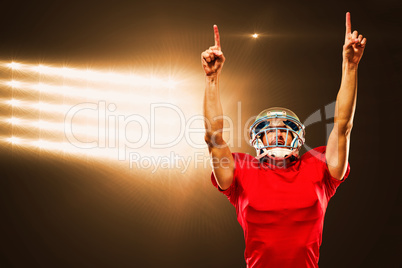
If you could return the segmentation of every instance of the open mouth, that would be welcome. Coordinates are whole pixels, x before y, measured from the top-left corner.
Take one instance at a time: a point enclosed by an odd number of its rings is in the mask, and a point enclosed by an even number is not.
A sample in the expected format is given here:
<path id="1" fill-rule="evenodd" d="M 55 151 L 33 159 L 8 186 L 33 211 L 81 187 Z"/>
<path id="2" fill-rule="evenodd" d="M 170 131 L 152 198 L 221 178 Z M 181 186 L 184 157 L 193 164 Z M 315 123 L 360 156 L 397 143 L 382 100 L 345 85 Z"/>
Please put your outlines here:
<path id="1" fill-rule="evenodd" d="M 276 144 L 276 140 L 274 140 L 269 144 L 274 145 L 283 145 L 281 146 L 285 145 L 284 141 L 280 140 L 279 139 L 277 143 Z"/>

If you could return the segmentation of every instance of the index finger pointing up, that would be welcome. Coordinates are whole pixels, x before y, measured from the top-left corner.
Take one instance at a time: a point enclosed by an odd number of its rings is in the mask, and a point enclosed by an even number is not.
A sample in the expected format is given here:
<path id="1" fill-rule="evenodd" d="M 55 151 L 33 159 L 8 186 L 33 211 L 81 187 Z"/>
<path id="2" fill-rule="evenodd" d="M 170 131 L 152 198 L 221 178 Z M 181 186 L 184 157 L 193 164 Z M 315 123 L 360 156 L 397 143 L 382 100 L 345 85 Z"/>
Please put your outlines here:
<path id="1" fill-rule="evenodd" d="M 351 33 L 351 23 L 350 14 L 348 11 L 346 14 L 346 32 L 345 34 L 346 36 Z"/>
<path id="2" fill-rule="evenodd" d="M 215 25 L 213 26 L 214 30 L 215 46 L 220 50 L 221 50 L 220 39 L 220 37 L 217 25 Z"/>

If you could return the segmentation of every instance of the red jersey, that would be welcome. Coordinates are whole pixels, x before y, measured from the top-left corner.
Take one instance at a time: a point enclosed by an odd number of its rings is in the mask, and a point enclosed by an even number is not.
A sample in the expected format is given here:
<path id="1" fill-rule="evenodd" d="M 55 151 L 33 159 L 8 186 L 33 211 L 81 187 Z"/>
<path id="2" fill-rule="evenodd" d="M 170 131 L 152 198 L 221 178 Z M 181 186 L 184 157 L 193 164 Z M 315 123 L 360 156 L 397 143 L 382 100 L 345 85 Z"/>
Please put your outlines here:
<path id="1" fill-rule="evenodd" d="M 328 202 L 342 181 L 348 176 L 350 169 L 349 164 L 343 180 L 338 180 L 330 176 L 325 159 L 325 145 L 309 151 L 292 165 L 286 168 L 281 168 L 265 163 L 261 163 L 254 157 L 247 154 L 239 153 L 233 154 L 235 162 L 234 178 L 230 187 L 224 191 L 219 188 L 212 173 L 211 179 L 214 186 L 224 193 L 235 207 L 238 221 L 243 228 L 246 246 L 245 255 L 247 267 L 252 268 L 260 267 L 265 268 L 288 268 L 318 267 L 319 253 L 319 248 L 321 244 L 324 218 Z"/>

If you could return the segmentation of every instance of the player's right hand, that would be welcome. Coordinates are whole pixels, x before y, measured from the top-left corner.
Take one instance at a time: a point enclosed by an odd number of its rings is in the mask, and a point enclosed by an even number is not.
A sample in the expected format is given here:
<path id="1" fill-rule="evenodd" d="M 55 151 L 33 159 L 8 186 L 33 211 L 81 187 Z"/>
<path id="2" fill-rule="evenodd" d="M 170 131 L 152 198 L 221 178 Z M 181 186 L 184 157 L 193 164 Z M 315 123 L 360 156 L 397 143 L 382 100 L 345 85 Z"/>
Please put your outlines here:
<path id="1" fill-rule="evenodd" d="M 343 59 L 347 61 L 349 63 L 353 64 L 357 66 L 363 54 L 367 41 L 367 39 L 362 37 L 361 33 L 359 36 L 357 30 L 352 33 L 351 28 L 351 23 L 350 14 L 348 11 L 346 14 L 346 27 L 345 42 L 343 48 Z"/>
<path id="2" fill-rule="evenodd" d="M 220 38 L 218 28 L 215 24 L 214 29 L 215 45 L 204 51 L 201 55 L 202 66 L 203 66 L 206 76 L 211 76 L 219 74 L 221 70 L 225 60 L 225 58 L 221 50 L 220 42 Z"/>

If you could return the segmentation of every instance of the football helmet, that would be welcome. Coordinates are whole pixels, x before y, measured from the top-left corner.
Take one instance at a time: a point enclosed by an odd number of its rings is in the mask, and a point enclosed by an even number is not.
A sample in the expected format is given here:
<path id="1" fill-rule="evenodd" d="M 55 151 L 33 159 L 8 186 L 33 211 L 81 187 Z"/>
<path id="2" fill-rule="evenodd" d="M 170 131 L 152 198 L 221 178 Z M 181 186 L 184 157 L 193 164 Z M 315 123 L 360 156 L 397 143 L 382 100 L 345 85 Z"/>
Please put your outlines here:
<path id="1" fill-rule="evenodd" d="M 257 116 L 249 131 L 250 145 L 256 149 L 257 159 L 260 159 L 267 156 L 273 160 L 296 159 L 299 157 L 299 151 L 305 141 L 305 126 L 300 121 L 296 114 L 289 109 L 278 107 L 270 108 L 263 111 Z M 269 132 L 275 132 L 275 140 L 270 142 L 266 138 L 266 144 L 264 144 L 263 139 L 265 134 L 267 138 Z M 286 137 L 284 141 L 278 139 L 279 132 L 283 133 L 286 132 Z M 290 144 L 286 144 L 290 135 L 292 140 Z"/>

